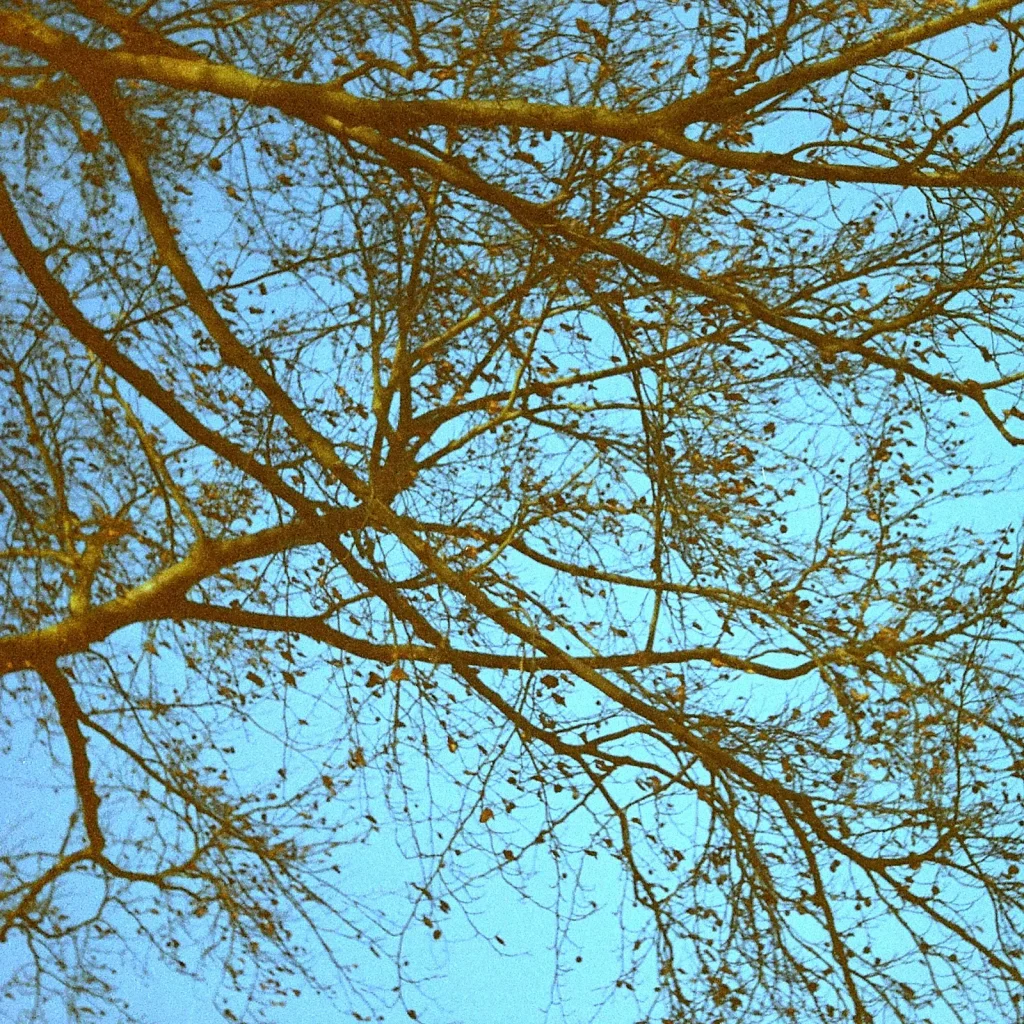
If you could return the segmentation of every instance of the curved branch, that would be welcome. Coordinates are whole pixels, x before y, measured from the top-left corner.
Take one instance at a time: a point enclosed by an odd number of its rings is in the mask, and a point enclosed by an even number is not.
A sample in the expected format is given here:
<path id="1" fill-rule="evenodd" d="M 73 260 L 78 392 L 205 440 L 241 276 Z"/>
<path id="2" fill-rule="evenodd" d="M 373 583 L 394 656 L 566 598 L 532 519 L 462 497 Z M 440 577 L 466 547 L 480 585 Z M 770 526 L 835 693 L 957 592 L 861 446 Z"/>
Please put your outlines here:
<path id="1" fill-rule="evenodd" d="M 84 715 L 69 680 L 53 659 L 43 658 L 33 663 L 33 667 L 48 689 L 56 705 L 59 721 L 68 745 L 75 787 L 83 815 L 83 822 L 89 842 L 89 856 L 95 860 L 102 856 L 106 841 L 99 820 L 100 799 L 91 774 L 91 766 L 87 750 L 87 740 L 80 728 Z"/>

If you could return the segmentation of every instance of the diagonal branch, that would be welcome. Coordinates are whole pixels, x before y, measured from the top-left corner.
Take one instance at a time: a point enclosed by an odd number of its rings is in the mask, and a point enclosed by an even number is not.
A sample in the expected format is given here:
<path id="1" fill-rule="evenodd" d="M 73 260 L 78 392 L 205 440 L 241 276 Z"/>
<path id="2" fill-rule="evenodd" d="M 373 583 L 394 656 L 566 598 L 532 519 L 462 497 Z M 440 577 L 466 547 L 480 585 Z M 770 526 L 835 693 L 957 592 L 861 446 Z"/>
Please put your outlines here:
<path id="1" fill-rule="evenodd" d="M 190 306 L 216 343 L 226 364 L 241 369 L 264 395 L 292 432 L 329 474 L 342 482 L 353 495 L 361 496 L 367 488 L 341 459 L 331 441 L 312 426 L 290 396 L 273 376 L 235 335 L 210 298 L 177 242 L 174 231 L 163 208 L 149 168 L 144 147 L 129 120 L 113 83 L 109 81 L 97 82 L 83 77 L 82 84 L 96 105 L 115 144 L 122 154 L 136 197 L 161 261 L 166 264 L 182 289 Z"/>
<path id="2" fill-rule="evenodd" d="M 837 55 L 822 61 L 799 63 L 787 72 L 755 85 L 735 96 L 707 96 L 702 94 L 685 98 L 670 104 L 649 117 L 655 122 L 680 126 L 696 121 L 707 121 L 707 107 L 712 104 L 716 112 L 714 121 L 724 121 L 749 112 L 756 106 L 769 100 L 794 93 L 813 83 L 828 79 L 970 24 L 984 22 L 1008 11 L 1018 4 L 1020 0 L 986 0 L 973 6 L 964 6 L 946 15 L 909 27 L 883 32 L 866 42 L 846 47 Z"/>
<path id="3" fill-rule="evenodd" d="M 115 345 L 81 313 L 63 284 L 49 271 L 42 253 L 31 241 L 14 205 L 4 176 L 0 173 L 0 235 L 39 295 L 73 337 L 88 351 L 130 385 L 142 396 L 159 409 L 188 436 L 265 487 L 269 492 L 305 514 L 315 514 L 315 506 L 301 493 L 283 482 L 274 470 L 216 431 L 207 427 L 147 370 L 139 366 Z"/>
<path id="4" fill-rule="evenodd" d="M 89 842 L 89 854 L 92 859 L 99 859 L 102 855 L 106 842 L 99 820 L 100 801 L 91 772 L 91 766 L 87 750 L 87 741 L 81 730 L 80 724 L 84 716 L 73 689 L 67 677 L 52 659 L 40 659 L 33 666 L 48 689 L 56 705 L 60 724 L 68 745 L 75 787 L 83 815 L 83 822 Z"/>
<path id="5" fill-rule="evenodd" d="M 18 635 L 0 637 L 0 672 L 17 671 L 66 655 L 82 651 L 132 623 L 167 618 L 191 587 L 231 565 L 258 558 L 264 558 L 298 547 L 321 542 L 325 529 L 338 533 L 360 528 L 364 518 L 361 508 L 336 510 L 333 514 L 313 520 L 299 519 L 235 538 L 203 542 L 194 546 L 186 556 L 121 595 L 47 627 Z"/>

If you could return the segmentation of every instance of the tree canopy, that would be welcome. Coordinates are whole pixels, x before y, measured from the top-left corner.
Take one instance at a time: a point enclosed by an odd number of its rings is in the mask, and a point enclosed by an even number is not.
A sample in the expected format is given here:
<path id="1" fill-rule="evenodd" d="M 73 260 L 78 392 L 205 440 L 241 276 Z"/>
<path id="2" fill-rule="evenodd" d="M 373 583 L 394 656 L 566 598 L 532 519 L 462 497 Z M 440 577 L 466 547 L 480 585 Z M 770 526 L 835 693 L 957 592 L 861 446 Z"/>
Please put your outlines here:
<path id="1" fill-rule="evenodd" d="M 559 4 L 537 0 L 150 0 L 13 0 L 0 11 L 0 679 L 6 774 L 47 780 L 47 804 L 13 816 L 0 841 L 0 938 L 22 958 L 5 991 L 30 1016 L 59 999 L 69 1018 L 132 1017 L 116 969 L 145 948 L 174 971 L 224 975 L 218 1006 L 228 1019 L 271 1020 L 301 991 L 325 990 L 355 1019 L 449 1019 L 418 1004 L 414 933 L 443 950 L 447 931 L 502 891 L 554 915 L 556 977 L 578 970 L 575 941 L 593 912 L 619 912 L 621 947 L 598 966 L 607 1021 L 1024 1021 L 1024 687 L 1021 547 L 1010 508 L 1024 435 L 1024 140 L 1021 12 L 1004 0 L 599 0 Z M 416 875 L 385 902 L 345 881 L 362 844 L 391 843 Z M 588 1020 L 595 1007 L 558 1002 L 550 1008 L 568 1020 Z M 347 962 L 360 944 L 392 973 Z"/>

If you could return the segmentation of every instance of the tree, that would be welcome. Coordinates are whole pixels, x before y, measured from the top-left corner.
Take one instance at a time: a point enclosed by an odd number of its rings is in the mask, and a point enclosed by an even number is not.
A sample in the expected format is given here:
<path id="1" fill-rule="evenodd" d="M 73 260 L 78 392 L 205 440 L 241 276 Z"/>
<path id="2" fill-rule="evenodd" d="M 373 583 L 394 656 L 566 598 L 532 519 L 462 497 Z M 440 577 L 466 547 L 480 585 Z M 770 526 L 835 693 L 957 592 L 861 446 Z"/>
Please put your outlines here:
<path id="1" fill-rule="evenodd" d="M 1022 550 L 1012 529 L 973 530 L 966 511 L 1007 489 L 1023 441 L 1021 23 L 1011 2 L 597 0 L 593 3 L 358 2 L 37 0 L 0 10 L 0 230 L 5 244 L 0 342 L 3 631 L 0 648 L 7 755 L 23 754 L 59 788 L 45 843 L 22 820 L 0 855 L 0 937 L 26 950 L 20 981 L 39 997 L 62 990 L 70 1019 L 122 1005 L 111 969 L 146 940 L 172 969 L 196 970 L 196 951 L 217 952 L 229 982 L 224 1014 L 254 1020 L 306 986 L 336 985 L 341 1005 L 370 1020 L 374 985 L 342 963 L 338 943 L 355 939 L 396 963 L 400 999 L 415 1005 L 394 924 L 344 884 L 346 857 L 384 828 L 422 871 L 405 926 L 442 938 L 448 921 L 500 884 L 560 914 L 559 972 L 573 971 L 571 936 L 590 908 L 578 889 L 599 863 L 621 881 L 623 952 L 605 979 L 651 1021 L 1024 1021 Z M 985 476 L 980 446 L 997 450 L 1002 467 Z"/>

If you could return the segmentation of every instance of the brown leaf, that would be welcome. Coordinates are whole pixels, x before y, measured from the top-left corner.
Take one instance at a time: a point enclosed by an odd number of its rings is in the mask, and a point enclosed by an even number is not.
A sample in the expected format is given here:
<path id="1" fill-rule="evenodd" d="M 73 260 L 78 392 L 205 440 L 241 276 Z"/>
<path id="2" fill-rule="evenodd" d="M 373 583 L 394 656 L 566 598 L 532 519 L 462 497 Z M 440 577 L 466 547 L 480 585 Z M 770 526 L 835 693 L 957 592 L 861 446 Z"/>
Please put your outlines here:
<path id="1" fill-rule="evenodd" d="M 481 812 L 479 818 L 480 823 L 485 824 L 494 818 L 494 813 L 492 809 L 488 807 L 484 807 Z"/>

